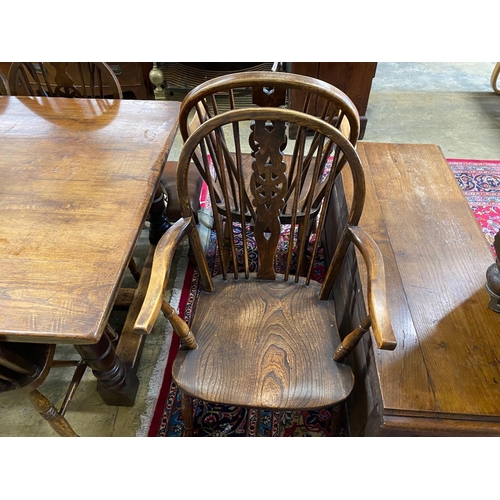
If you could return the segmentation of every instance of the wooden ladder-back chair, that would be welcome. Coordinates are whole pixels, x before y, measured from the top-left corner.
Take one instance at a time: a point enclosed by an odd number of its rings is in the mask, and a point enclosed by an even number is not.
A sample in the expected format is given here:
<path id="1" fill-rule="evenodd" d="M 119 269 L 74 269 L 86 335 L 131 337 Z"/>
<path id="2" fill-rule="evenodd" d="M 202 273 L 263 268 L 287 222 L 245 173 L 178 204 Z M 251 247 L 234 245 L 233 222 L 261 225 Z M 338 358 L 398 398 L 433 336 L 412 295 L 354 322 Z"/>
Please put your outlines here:
<path id="1" fill-rule="evenodd" d="M 373 240 L 357 225 L 363 209 L 365 187 L 362 166 L 352 143 L 334 126 L 319 118 L 287 109 L 254 107 L 227 111 L 205 121 L 188 138 L 179 157 L 177 177 L 182 218 L 165 233 L 156 248 L 148 291 L 135 325 L 136 332 L 149 333 L 161 309 L 182 339 L 182 347 L 174 363 L 172 376 L 182 392 L 182 411 L 186 436 L 192 433 L 193 412 L 192 398 L 222 404 L 263 409 L 284 410 L 317 409 L 341 404 L 349 395 L 353 387 L 353 373 L 343 360 L 370 327 L 379 349 L 395 349 L 396 343 L 386 305 L 384 266 L 381 254 Z M 358 247 L 365 260 L 368 273 L 368 315 L 356 329 L 341 340 L 337 328 L 331 290 L 350 244 Z M 213 148 L 210 158 L 203 154 L 200 166 L 214 204 L 227 221 L 225 226 L 220 218 L 215 218 L 215 231 L 219 256 L 229 238 L 230 262 L 220 261 L 220 271 L 211 269 L 205 256 L 192 212 L 187 191 L 187 178 L 191 160 L 208 147 Z M 190 241 L 203 285 L 190 328 L 163 299 L 172 259 L 179 244 L 187 234 Z M 322 284 L 314 280 L 313 271 L 325 222 L 328 199 L 342 168 L 350 170 L 354 187 L 346 225 L 342 229 L 339 244 Z M 309 219 L 314 200 L 303 193 L 315 190 L 314 182 L 322 165 L 322 151 L 333 144 L 334 158 L 331 167 L 324 172 L 325 187 L 321 190 L 315 240 L 309 249 L 296 230 L 304 232 L 306 226 L 298 224 L 299 218 Z M 318 144 L 306 141 L 307 133 L 297 135 L 294 155 L 288 159 L 283 153 L 287 140 L 287 129 L 295 125 L 305 132 L 311 131 Z M 252 223 L 235 224 L 233 218 L 235 198 L 252 213 Z M 250 170 L 244 169 L 241 150 L 244 139 L 251 141 L 252 161 Z M 291 228 L 288 244 L 282 237 L 283 225 L 280 218 L 286 205 Z M 309 162 L 313 171 L 308 185 L 296 182 Z M 228 134 L 234 134 L 234 155 L 227 155 Z M 252 268 L 251 256 L 258 253 L 256 269 Z M 257 250 L 249 251 L 252 238 Z M 315 154 L 309 161 L 310 148 L 314 148 Z M 298 273 L 304 261 L 305 274 Z M 215 194 L 216 183 L 221 191 Z"/>
<path id="2" fill-rule="evenodd" d="M 180 131 L 184 140 L 197 128 L 193 126 L 193 111 L 198 123 L 202 123 L 208 119 L 230 109 L 249 106 L 270 107 L 285 107 L 288 101 L 288 95 L 291 91 L 303 93 L 304 103 L 302 112 L 319 117 L 339 130 L 347 137 L 353 146 L 357 144 L 360 128 L 360 118 L 356 107 L 347 95 L 332 85 L 315 78 L 283 72 L 265 71 L 232 74 L 216 78 L 203 83 L 191 91 L 183 101 L 179 116 Z M 324 171 L 335 146 L 331 140 L 320 146 L 319 133 L 314 133 L 309 139 L 311 145 L 302 167 L 300 184 L 306 182 L 305 178 L 316 170 L 315 189 L 306 193 L 313 198 L 308 221 L 304 219 L 302 214 L 296 214 L 299 224 L 305 224 L 308 229 L 304 232 L 306 239 L 310 237 L 323 195 L 321 195 L 326 185 Z M 248 203 L 248 199 L 239 200 L 233 196 L 231 204 L 232 220 L 240 221 L 243 213 L 247 222 L 253 219 L 253 209 Z M 234 163 L 234 154 L 230 154 L 228 144 L 221 142 L 229 163 L 228 181 L 231 186 L 238 183 L 235 177 L 237 169 Z M 281 223 L 290 223 L 292 207 L 289 203 L 285 203 L 280 212 Z M 247 149 L 247 153 L 241 155 L 243 168 L 249 172 L 252 163 L 251 150 Z M 215 144 L 208 140 L 203 154 L 215 155 Z M 222 186 L 214 183 L 214 193 L 217 199 L 222 198 Z M 294 185 L 298 170 L 292 164 L 290 186 Z M 193 159 L 203 177 L 203 169 L 200 158 L 196 154 Z M 293 136 L 299 136 L 306 133 L 306 129 L 293 127 Z M 313 158 L 321 163 L 313 167 Z M 305 204 L 308 200 L 302 199 L 298 204 Z M 286 161 L 292 160 L 289 154 Z M 344 159 L 340 158 L 340 167 Z M 296 149 L 300 142 L 296 141 Z M 293 156 L 299 153 L 295 150 Z"/>
<path id="3" fill-rule="evenodd" d="M 10 68 L 8 78 L 11 94 L 15 96 L 71 97 L 122 99 L 123 95 L 119 81 L 108 64 L 101 62 L 41 62 L 37 63 L 29 62 L 13 62 Z"/>

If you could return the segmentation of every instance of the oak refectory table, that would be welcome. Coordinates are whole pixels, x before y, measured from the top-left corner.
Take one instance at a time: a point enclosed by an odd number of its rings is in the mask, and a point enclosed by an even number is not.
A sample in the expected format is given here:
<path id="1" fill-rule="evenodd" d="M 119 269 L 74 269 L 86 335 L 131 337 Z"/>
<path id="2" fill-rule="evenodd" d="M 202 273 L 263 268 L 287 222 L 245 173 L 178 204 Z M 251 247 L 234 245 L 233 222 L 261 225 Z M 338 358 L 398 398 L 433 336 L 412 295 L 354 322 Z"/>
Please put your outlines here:
<path id="1" fill-rule="evenodd" d="M 176 132 L 179 103 L 158 101 L 74 99 L 27 97 L 0 97 L 0 341 L 36 343 L 73 344 L 98 379 L 98 391 L 107 404 L 132 406 L 138 386 L 136 372 L 144 340 L 125 325 L 116 348 L 103 333 L 133 251 L 149 212 L 151 221 L 150 242 L 155 243 L 168 226 L 160 183 L 161 174 Z M 140 296 L 141 280 L 147 280 L 147 273 L 142 273 L 129 314 L 136 310 Z"/>

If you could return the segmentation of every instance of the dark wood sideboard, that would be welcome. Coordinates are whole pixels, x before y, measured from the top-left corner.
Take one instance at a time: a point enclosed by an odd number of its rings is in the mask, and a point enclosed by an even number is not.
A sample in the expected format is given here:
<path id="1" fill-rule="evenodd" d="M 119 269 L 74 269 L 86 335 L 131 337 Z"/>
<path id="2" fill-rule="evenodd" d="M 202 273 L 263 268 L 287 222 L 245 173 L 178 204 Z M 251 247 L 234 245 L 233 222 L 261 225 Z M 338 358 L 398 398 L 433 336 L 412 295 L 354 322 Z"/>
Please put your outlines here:
<path id="1" fill-rule="evenodd" d="M 292 62 L 286 64 L 286 68 L 290 72 L 318 78 L 331 84 L 343 91 L 349 96 L 357 108 L 360 115 L 361 123 L 360 138 L 363 138 L 367 123 L 366 112 L 372 84 L 376 72 L 377 62 Z M 304 98 L 298 91 L 292 91 L 290 97 L 290 109 L 301 110 L 303 104 Z"/>
<path id="2" fill-rule="evenodd" d="M 153 88 L 149 78 L 149 72 L 153 66 L 153 62 L 108 62 L 107 64 L 111 66 L 119 81 L 125 98 L 129 97 L 142 100 L 153 99 Z"/>

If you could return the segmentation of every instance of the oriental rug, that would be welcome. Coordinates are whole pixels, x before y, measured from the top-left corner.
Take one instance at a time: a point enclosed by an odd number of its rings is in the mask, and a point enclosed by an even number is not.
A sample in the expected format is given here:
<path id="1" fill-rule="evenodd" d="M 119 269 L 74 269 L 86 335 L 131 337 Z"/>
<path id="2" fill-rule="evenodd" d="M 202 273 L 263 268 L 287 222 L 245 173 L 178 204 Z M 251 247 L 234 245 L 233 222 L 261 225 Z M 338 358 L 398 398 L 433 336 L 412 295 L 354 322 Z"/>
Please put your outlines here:
<path id="1" fill-rule="evenodd" d="M 490 244 L 492 246 L 494 237 L 500 228 L 500 161 L 494 160 L 483 160 L 483 161 L 463 159 L 448 159 L 449 164 L 459 185 L 463 191 L 476 218 Z"/>
<path id="2" fill-rule="evenodd" d="M 279 412 L 261 411 L 260 415 L 256 410 L 227 406 L 217 406 L 207 402 L 195 400 L 195 415 L 194 436 L 242 437 L 247 436 L 296 436 L 313 437 L 330 436 L 331 409 L 303 412 Z M 500 227 L 500 161 L 483 161 L 463 159 L 449 159 L 448 163 L 490 245 L 493 245 L 493 239 Z M 171 341 L 161 386 L 156 390 L 157 396 L 153 409 L 147 419 L 147 425 L 137 434 L 155 437 L 169 437 L 182 436 L 183 430 L 179 392 L 171 377 L 172 364 L 179 347 L 178 337 L 174 334 Z M 185 275 L 184 283 L 178 306 L 179 314 L 189 322 L 196 300 L 199 286 L 197 271 L 188 265 Z M 212 233 L 207 248 L 207 256 L 216 273 L 218 264 L 214 233 Z M 325 268 L 320 254 L 316 267 L 316 280 L 321 281 Z M 285 228 L 281 244 L 287 249 L 289 237 L 289 228 Z M 202 208 L 210 208 L 209 200 L 202 198 Z M 206 189 L 201 195 L 206 196 Z"/>

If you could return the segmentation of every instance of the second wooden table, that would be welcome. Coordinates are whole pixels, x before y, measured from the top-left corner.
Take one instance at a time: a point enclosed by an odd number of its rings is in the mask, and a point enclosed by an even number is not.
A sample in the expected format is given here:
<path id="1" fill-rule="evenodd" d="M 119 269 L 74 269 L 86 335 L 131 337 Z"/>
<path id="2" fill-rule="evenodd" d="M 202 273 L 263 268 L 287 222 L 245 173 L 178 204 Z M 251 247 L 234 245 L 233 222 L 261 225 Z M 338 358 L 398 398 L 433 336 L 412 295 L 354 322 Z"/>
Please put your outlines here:
<path id="1" fill-rule="evenodd" d="M 356 386 L 349 403 L 350 427 L 353 435 L 454 435 L 500 435 L 500 315 L 488 308 L 489 297 L 485 287 L 485 271 L 495 261 L 488 243 L 438 145 L 358 143 L 357 149 L 366 171 L 367 189 L 366 205 L 360 224 L 376 241 L 383 254 L 386 270 L 389 312 L 398 344 L 395 351 L 372 350 L 370 338 L 366 336 L 357 348 L 351 361 L 356 371 Z M 364 302 L 358 288 L 352 286 L 352 274 L 345 275 L 343 294 L 349 286 L 352 294 L 352 308 L 348 311 L 338 311 L 339 324 L 354 322 Z M 331 207 L 333 216 L 340 205 L 333 203 Z"/>

